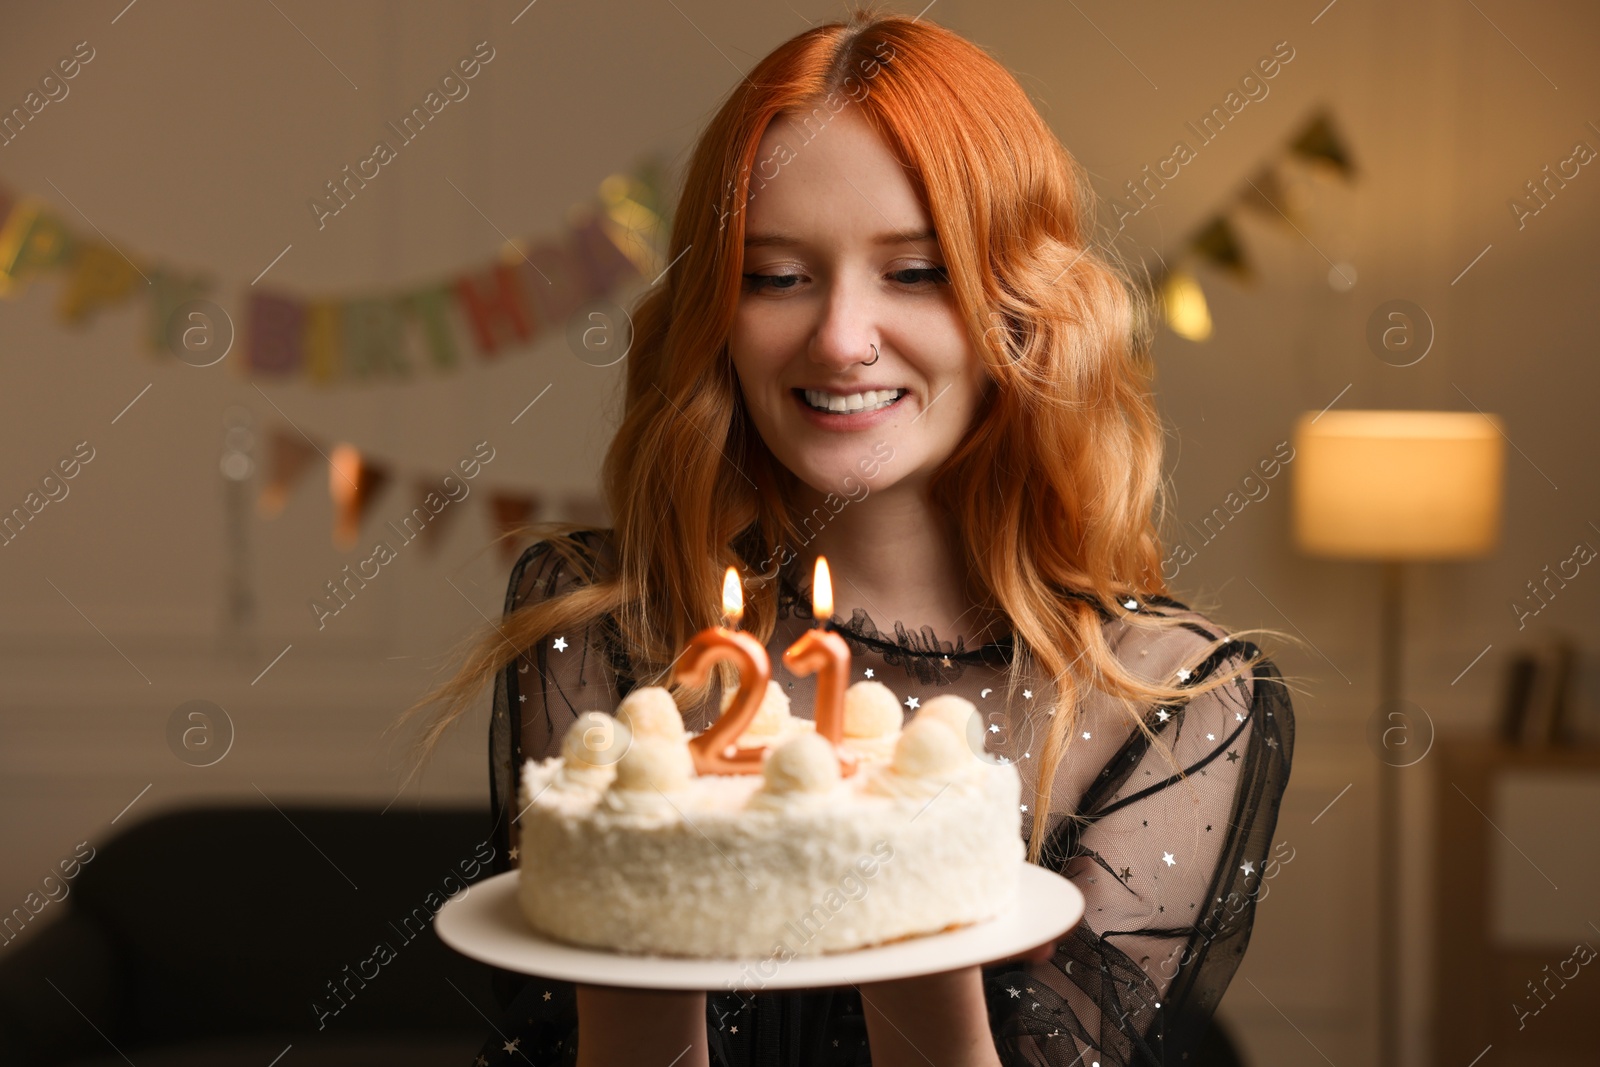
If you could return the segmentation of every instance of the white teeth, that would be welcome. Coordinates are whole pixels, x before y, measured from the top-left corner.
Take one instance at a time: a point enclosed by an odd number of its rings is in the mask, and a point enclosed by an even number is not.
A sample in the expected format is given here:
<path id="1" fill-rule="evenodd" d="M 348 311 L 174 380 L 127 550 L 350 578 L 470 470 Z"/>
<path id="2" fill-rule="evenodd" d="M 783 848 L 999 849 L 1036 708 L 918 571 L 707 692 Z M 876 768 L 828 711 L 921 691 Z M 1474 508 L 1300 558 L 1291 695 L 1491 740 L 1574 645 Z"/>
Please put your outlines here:
<path id="1" fill-rule="evenodd" d="M 849 413 L 886 407 L 904 394 L 907 390 L 876 390 L 840 396 L 817 390 L 803 390 L 806 401 L 814 408 L 840 413 Z"/>

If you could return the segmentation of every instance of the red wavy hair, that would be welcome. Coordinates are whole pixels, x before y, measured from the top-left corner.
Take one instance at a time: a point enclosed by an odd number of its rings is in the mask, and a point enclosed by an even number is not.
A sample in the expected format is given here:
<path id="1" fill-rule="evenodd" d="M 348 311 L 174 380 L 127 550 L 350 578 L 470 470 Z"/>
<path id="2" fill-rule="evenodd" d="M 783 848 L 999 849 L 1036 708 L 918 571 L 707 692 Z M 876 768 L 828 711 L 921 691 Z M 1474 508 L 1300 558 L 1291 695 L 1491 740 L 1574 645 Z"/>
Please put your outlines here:
<path id="1" fill-rule="evenodd" d="M 618 566 L 606 574 L 560 537 L 578 526 L 556 522 L 531 528 L 590 579 L 564 596 L 537 600 L 474 640 L 453 678 L 403 715 L 442 697 L 447 702 L 417 742 L 423 756 L 516 650 L 607 613 L 615 617 L 641 684 L 657 683 L 693 633 L 720 620 L 722 575 L 729 564 L 749 575 L 781 545 L 805 541 L 788 504 L 795 478 L 770 453 L 748 420 L 727 348 L 740 287 L 746 204 L 759 141 L 778 114 L 825 116 L 855 107 L 902 162 L 935 226 L 959 310 L 993 386 L 968 435 L 931 478 L 932 501 L 953 519 L 986 609 L 1001 611 L 1015 633 L 1012 690 L 1046 681 L 1055 691 L 1032 810 L 1048 813 L 1055 770 L 1070 743 L 1085 683 L 1121 698 L 1141 730 L 1140 702 L 1184 699 L 1198 690 L 1151 683 L 1123 667 L 1106 643 L 1101 611 L 1127 615 L 1122 602 L 1166 593 L 1155 519 L 1161 485 L 1162 428 L 1150 394 L 1145 303 L 1125 273 L 1093 246 L 1093 198 L 1081 169 L 1049 129 L 1012 75 L 982 49 L 947 29 L 910 17 L 864 13 L 799 34 L 762 59 L 733 90 L 700 138 L 690 160 L 667 251 L 672 266 L 639 302 L 626 376 L 624 417 L 602 465 Z M 766 643 L 776 626 L 776 585 L 749 584 L 743 627 Z M 1028 857 L 1038 862 L 1049 819 L 1034 819 Z M 709 684 L 673 693 L 686 709 L 708 697 Z M 1139 625 L 1166 626 L 1176 621 L 1139 613 L 1130 617 Z M 1209 679 L 1203 690 L 1229 681 L 1239 670 Z"/>

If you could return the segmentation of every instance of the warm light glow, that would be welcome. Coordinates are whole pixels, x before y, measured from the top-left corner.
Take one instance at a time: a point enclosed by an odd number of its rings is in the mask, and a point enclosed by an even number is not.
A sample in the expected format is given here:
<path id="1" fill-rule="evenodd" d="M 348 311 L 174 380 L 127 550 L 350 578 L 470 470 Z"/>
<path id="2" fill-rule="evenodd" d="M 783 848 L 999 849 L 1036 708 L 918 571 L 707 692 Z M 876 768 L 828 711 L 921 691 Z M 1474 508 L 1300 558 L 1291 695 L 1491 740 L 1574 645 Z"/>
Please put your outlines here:
<path id="1" fill-rule="evenodd" d="M 829 569 L 824 556 L 819 556 L 816 561 L 814 572 L 813 595 L 813 614 L 820 624 L 832 616 L 833 608 L 833 596 Z"/>
<path id="2" fill-rule="evenodd" d="M 1299 548 L 1314 556 L 1388 560 L 1465 558 L 1487 554 L 1498 538 L 1505 448 L 1498 417 L 1474 412 L 1404 411 L 1327 411 L 1302 415 L 1295 429 L 1292 492 L 1293 531 Z"/>
<path id="3" fill-rule="evenodd" d="M 726 571 L 722 595 L 724 615 L 732 626 L 737 626 L 742 617 L 743 608 L 742 589 L 736 568 L 730 565 Z"/>
<path id="4" fill-rule="evenodd" d="M 355 446 L 345 443 L 339 443 L 332 451 L 330 457 L 330 472 L 329 476 L 330 494 L 337 503 L 345 506 L 356 500 L 362 460 L 360 451 Z"/>
<path id="5" fill-rule="evenodd" d="M 1167 278 L 1162 288 L 1162 300 L 1165 317 L 1170 328 L 1178 335 L 1195 342 L 1206 341 L 1212 334 L 1212 322 L 1204 294 L 1197 280 L 1186 272 L 1176 271 Z"/>

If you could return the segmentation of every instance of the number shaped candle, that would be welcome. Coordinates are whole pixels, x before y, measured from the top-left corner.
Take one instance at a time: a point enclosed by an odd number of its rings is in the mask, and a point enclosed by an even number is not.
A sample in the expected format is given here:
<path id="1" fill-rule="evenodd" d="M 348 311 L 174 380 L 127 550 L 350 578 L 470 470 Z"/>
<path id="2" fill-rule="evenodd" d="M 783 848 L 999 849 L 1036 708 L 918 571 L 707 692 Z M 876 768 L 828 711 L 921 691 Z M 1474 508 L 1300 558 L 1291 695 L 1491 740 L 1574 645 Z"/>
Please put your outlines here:
<path id="1" fill-rule="evenodd" d="M 824 628 L 832 614 L 833 604 L 830 574 L 825 558 L 819 555 L 815 564 L 813 588 L 813 613 L 818 622 L 817 627 L 807 631 L 783 653 L 783 664 L 799 677 L 817 672 L 814 720 L 817 733 L 827 739 L 840 755 L 842 773 L 847 775 L 855 771 L 855 763 L 842 748 L 845 695 L 850 665 L 849 647 L 841 636 Z"/>
<path id="2" fill-rule="evenodd" d="M 735 743 L 757 714 L 766 693 L 770 676 L 770 660 L 763 645 L 749 635 L 720 625 L 697 632 L 681 656 L 673 680 L 699 685 L 706 680 L 715 661 L 732 659 L 738 669 L 739 687 L 729 708 L 705 731 L 689 741 L 690 748 L 697 774 L 742 774 L 759 773 L 765 748 L 737 749 Z M 742 593 L 736 568 L 728 567 L 723 588 L 723 613 L 736 627 L 743 611 Z"/>

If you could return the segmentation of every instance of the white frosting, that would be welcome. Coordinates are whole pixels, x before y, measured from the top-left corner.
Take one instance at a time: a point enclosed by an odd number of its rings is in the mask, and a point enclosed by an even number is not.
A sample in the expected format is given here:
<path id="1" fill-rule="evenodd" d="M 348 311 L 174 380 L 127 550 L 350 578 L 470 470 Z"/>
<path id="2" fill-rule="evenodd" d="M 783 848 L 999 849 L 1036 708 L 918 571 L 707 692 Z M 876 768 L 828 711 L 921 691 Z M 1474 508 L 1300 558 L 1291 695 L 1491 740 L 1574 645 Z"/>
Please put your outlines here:
<path id="1" fill-rule="evenodd" d="M 635 737 L 632 745 L 617 763 L 615 781 L 610 792 L 641 791 L 679 792 L 686 788 L 695 775 L 693 760 L 686 741 L 675 741 L 657 737 Z"/>
<path id="2" fill-rule="evenodd" d="M 880 763 L 889 761 L 892 757 L 898 737 L 898 732 L 893 735 L 866 738 L 846 736 L 842 742 L 842 747 L 845 751 L 854 755 L 863 763 Z"/>
<path id="3" fill-rule="evenodd" d="M 681 814 L 673 798 L 682 796 L 694 777 L 693 761 L 685 740 L 673 740 L 657 736 L 636 736 L 630 748 L 617 764 L 614 783 L 599 800 L 607 811 L 640 816 L 647 822 L 657 823 L 679 819 Z"/>
<path id="4" fill-rule="evenodd" d="M 1024 850 L 1020 832 L 1020 781 L 1015 767 L 974 760 L 952 733 L 932 720 L 901 732 L 892 763 L 877 763 L 842 779 L 830 744 L 812 732 L 799 732 L 774 748 L 759 774 L 694 776 L 686 747 L 659 737 L 633 736 L 605 791 L 544 788 L 571 774 L 560 758 L 526 762 L 522 771 L 519 903 L 533 928 L 555 939 L 622 952 L 699 957 L 744 957 L 770 969 L 789 956 L 841 951 L 985 920 L 1012 906 Z"/>
<path id="5" fill-rule="evenodd" d="M 895 735 L 899 732 L 903 718 L 902 709 L 892 690 L 882 683 L 874 680 L 863 680 L 852 684 L 846 691 L 844 699 L 843 736 L 853 738 L 878 738 Z"/>
<path id="6" fill-rule="evenodd" d="M 616 720 L 628 726 L 635 737 L 651 736 L 672 740 L 685 738 L 685 729 L 681 713 L 669 691 L 661 686 L 645 686 L 633 690 L 618 704 Z"/>
<path id="7" fill-rule="evenodd" d="M 939 722 L 948 726 L 967 746 L 973 755 L 982 755 L 985 750 L 985 740 L 983 723 L 973 702 L 953 694 L 944 694 L 932 698 L 918 710 L 915 721 Z"/>
<path id="8" fill-rule="evenodd" d="M 632 744 L 632 734 L 628 727 L 611 716 L 599 711 L 591 711 L 580 714 L 568 728 L 562 743 L 562 758 L 569 764 L 591 767 L 603 767 L 615 765 Z"/>
<path id="9" fill-rule="evenodd" d="M 615 778 L 617 762 L 633 741 L 627 726 L 602 712 L 592 711 L 580 715 L 569 727 L 562 740 L 562 760 L 549 786 L 558 793 L 597 794 L 607 789 Z"/>
<path id="10" fill-rule="evenodd" d="M 965 746 L 942 721 L 919 719 L 913 720 L 901 734 L 890 765 L 869 768 L 866 788 L 872 793 L 910 800 L 928 801 L 953 791 L 958 795 L 969 795 L 979 778 L 978 767 Z"/>
<path id="11" fill-rule="evenodd" d="M 793 716 L 790 709 L 790 698 L 776 679 L 769 679 L 760 707 L 743 734 L 735 743 L 739 748 L 772 747 L 802 732 L 814 728 L 810 721 Z M 720 704 L 723 714 L 731 706 L 737 691 L 729 690 L 722 694 Z"/>
<path id="12" fill-rule="evenodd" d="M 942 724 L 934 721 L 914 721 L 902 733 L 896 745 L 892 765 L 894 771 L 906 776 L 925 778 L 936 781 L 941 784 L 953 778 L 966 766 L 968 753 L 959 736 Z"/>
<path id="13" fill-rule="evenodd" d="M 604 792 L 611 784 L 615 777 L 615 767 L 610 765 L 593 767 L 582 764 L 562 764 L 550 787 L 558 791 L 571 791 L 598 794 Z"/>
<path id="14" fill-rule="evenodd" d="M 827 802 L 838 803 L 836 796 L 841 780 L 838 756 L 830 743 L 817 733 L 796 735 L 772 750 L 762 764 L 763 783 L 750 800 L 751 807 L 772 809 Z"/>
<path id="15" fill-rule="evenodd" d="M 610 790 L 601 795 L 599 803 L 606 811 L 622 815 L 640 816 L 642 824 L 661 824 L 679 821 L 682 817 L 680 811 L 669 796 L 656 790 Z"/>
<path id="16" fill-rule="evenodd" d="M 856 682 L 845 691 L 842 748 L 863 763 L 887 761 L 891 758 L 901 729 L 903 711 L 893 692 L 881 682 L 866 680 Z"/>

